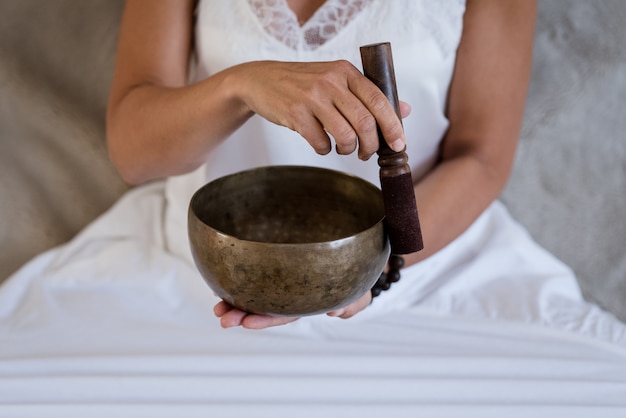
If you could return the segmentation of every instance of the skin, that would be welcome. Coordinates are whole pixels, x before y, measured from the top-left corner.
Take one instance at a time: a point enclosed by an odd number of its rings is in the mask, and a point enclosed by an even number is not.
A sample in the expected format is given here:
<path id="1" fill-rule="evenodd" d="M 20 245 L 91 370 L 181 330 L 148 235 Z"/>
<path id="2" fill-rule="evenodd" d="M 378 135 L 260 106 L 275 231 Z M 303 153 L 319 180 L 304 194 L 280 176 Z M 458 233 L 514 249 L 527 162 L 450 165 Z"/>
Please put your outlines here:
<path id="1" fill-rule="evenodd" d="M 355 68 L 346 61 L 320 63 L 250 62 L 230 68 L 192 85 L 187 85 L 188 58 L 192 48 L 193 0 L 127 0 L 121 27 L 116 65 L 107 112 L 107 139 L 111 158 L 125 180 L 133 184 L 191 171 L 204 163 L 210 152 L 255 113 L 273 122 L 298 132 L 321 155 L 332 151 L 329 133 L 336 139 L 336 152 L 343 154 L 358 152 L 359 158 L 366 160 L 377 150 L 376 123 L 380 125 L 385 139 L 395 151 L 404 148 L 405 139 L 400 122 L 381 92 Z M 530 72 L 536 4 L 535 0 L 467 0 L 464 26 L 446 111 L 451 124 L 441 144 L 439 162 L 414 185 L 425 249 L 405 257 L 407 265 L 419 262 L 442 248 L 461 234 L 500 194 L 509 178 L 521 125 Z M 255 329 L 284 324 L 298 318 L 276 318 L 245 313 L 221 301 L 214 310 L 223 327 L 240 326 Z M 301 23 L 309 19 L 323 1 L 287 0 Z M 330 312 L 330 316 L 349 318 L 369 305 L 371 297 L 368 291 L 361 299 L 340 311 Z M 410 107 L 403 102 L 401 109 L 403 117 L 409 114 Z"/>

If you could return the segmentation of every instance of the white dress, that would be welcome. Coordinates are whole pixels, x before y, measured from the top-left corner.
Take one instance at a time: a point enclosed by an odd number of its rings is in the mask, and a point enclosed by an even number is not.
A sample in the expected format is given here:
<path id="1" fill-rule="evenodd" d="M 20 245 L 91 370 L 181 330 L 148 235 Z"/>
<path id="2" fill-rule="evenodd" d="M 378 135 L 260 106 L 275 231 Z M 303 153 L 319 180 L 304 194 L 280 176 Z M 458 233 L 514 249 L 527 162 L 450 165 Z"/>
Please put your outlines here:
<path id="1" fill-rule="evenodd" d="M 221 329 L 211 310 L 217 300 L 192 264 L 186 233 L 186 209 L 192 193 L 209 180 L 244 169 L 271 164 L 317 165 L 353 173 L 378 183 L 378 165 L 349 156 L 318 156 L 300 136 L 255 116 L 217 149 L 205 166 L 192 173 L 135 189 L 69 243 L 36 257 L 0 287 L 0 416 L 271 416 L 317 416 L 337 413 L 364 416 L 565 416 L 626 416 L 626 327 L 610 314 L 583 300 L 572 271 L 532 241 L 524 229 L 513 220 L 501 203 L 495 201 L 465 233 L 429 259 L 403 270 L 401 280 L 350 321 L 314 315 L 284 326 L 260 331 Z M 420 178 L 434 163 L 438 145 L 449 124 L 443 111 L 462 27 L 464 1 L 392 0 L 328 0 L 301 29 L 283 0 L 204 0 L 197 6 L 195 77 L 196 81 L 230 66 L 250 60 L 317 61 L 348 59 L 360 68 L 359 45 L 390 40 L 393 49 L 399 95 L 414 108 L 404 123 L 413 178 Z"/>

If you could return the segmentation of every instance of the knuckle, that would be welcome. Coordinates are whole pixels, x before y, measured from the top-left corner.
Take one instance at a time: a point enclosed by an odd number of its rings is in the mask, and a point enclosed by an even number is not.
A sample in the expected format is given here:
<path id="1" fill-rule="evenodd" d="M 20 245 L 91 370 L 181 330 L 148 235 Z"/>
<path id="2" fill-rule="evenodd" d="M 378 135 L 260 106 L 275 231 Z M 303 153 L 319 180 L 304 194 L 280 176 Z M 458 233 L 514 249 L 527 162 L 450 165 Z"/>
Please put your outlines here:
<path id="1" fill-rule="evenodd" d="M 368 158 L 372 155 L 377 151 L 379 146 L 378 142 L 375 143 L 371 142 L 366 142 L 364 141 L 359 144 L 360 146 L 360 154 L 364 158 Z"/>
<path id="2" fill-rule="evenodd" d="M 305 133 L 301 134 L 307 141 L 318 155 L 325 155 L 329 153 L 332 149 L 330 142 L 327 138 L 323 138 L 321 135 L 317 135 L 314 133 Z"/>
<path id="3" fill-rule="evenodd" d="M 315 152 L 320 155 L 326 155 L 331 152 L 331 147 L 328 145 L 312 145 L 314 149 Z"/>
<path id="4" fill-rule="evenodd" d="M 339 131 L 335 132 L 333 136 L 335 141 L 338 145 L 343 146 L 353 145 L 356 140 L 356 134 L 351 127 L 342 127 Z"/>
<path id="5" fill-rule="evenodd" d="M 376 91 L 371 97 L 369 102 L 371 109 L 375 112 L 382 112 L 386 110 L 387 106 L 390 106 L 389 102 L 386 96 L 380 91 Z"/>
<path id="6" fill-rule="evenodd" d="M 337 146 L 336 150 L 337 152 L 337 154 L 344 155 L 348 155 L 355 151 L 355 147 L 347 147 L 349 146 L 341 147 Z"/>
<path id="7" fill-rule="evenodd" d="M 330 62 L 328 66 L 326 66 L 324 71 L 319 75 L 319 81 L 322 86 L 329 87 L 335 87 L 345 85 L 346 77 L 351 75 L 356 69 L 348 60 L 339 60 L 338 61 Z"/>
<path id="8" fill-rule="evenodd" d="M 324 155 L 330 152 L 330 147 L 327 143 L 316 136 L 302 131 L 301 135 L 309 144 L 315 151 L 317 154 Z"/>
<path id="9" fill-rule="evenodd" d="M 357 132 L 361 133 L 361 134 L 365 133 L 366 134 L 371 133 L 376 131 L 377 124 L 375 119 L 372 114 L 367 113 L 359 117 L 357 121 L 357 127 L 356 125 Z"/>
<path id="10" fill-rule="evenodd" d="M 339 67 L 333 63 L 329 65 L 324 67 L 324 69 L 319 75 L 318 81 L 323 85 L 327 84 L 332 85 L 336 84 L 339 77 L 338 76 L 341 72 Z"/>
<path id="11" fill-rule="evenodd" d="M 293 101 L 288 104 L 286 108 L 287 110 L 288 116 L 297 117 L 299 117 L 303 115 L 306 111 L 306 107 L 303 102 L 297 101 Z"/>
<path id="12" fill-rule="evenodd" d="M 333 84 L 335 81 L 336 77 L 336 73 L 335 69 L 331 66 L 326 68 L 323 72 L 321 72 L 318 79 L 320 84 Z"/>
<path id="13" fill-rule="evenodd" d="M 298 128 L 303 125 L 309 113 L 307 106 L 301 102 L 293 102 L 288 105 L 285 116 L 283 114 L 283 122 L 282 124 L 292 130 L 299 131 Z"/>
<path id="14" fill-rule="evenodd" d="M 395 119 L 391 119 L 385 133 L 385 138 L 389 138 L 394 139 L 399 138 L 403 136 L 403 129 L 402 125 L 397 118 Z"/>
<path id="15" fill-rule="evenodd" d="M 352 73 L 355 69 L 354 65 L 347 60 L 343 59 L 345 60 L 338 60 L 334 62 L 334 64 L 337 68 L 337 69 L 343 73 Z"/>
<path id="16" fill-rule="evenodd" d="M 306 87 L 303 93 L 302 100 L 309 100 L 315 102 L 321 100 L 324 96 L 329 84 L 332 82 L 327 74 L 322 74 L 320 78 Z"/>

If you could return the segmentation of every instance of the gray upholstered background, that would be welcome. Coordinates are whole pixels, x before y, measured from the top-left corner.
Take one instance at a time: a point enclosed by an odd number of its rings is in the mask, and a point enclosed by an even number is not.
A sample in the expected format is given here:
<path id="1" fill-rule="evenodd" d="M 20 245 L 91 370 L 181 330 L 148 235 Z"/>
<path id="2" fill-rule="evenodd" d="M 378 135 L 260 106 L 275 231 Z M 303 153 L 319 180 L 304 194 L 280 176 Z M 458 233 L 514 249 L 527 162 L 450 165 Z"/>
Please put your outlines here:
<path id="1" fill-rule="evenodd" d="M 587 1 L 540 0 L 532 79 L 526 110 L 526 118 L 513 176 L 504 195 L 504 200 L 514 214 L 531 232 L 537 240 L 575 269 L 585 296 L 626 319 L 626 24 L 626 0 Z"/>
<path id="2" fill-rule="evenodd" d="M 576 270 L 586 296 L 626 320 L 626 114 L 626 0 L 540 0 L 533 74 L 521 144 L 513 176 L 503 198 L 516 217 L 527 226 L 535 238 Z M 37 253 L 67 240 L 117 199 L 127 189 L 108 162 L 104 142 L 104 112 L 113 63 L 116 34 L 123 0 L 0 0 L 0 281 Z"/>

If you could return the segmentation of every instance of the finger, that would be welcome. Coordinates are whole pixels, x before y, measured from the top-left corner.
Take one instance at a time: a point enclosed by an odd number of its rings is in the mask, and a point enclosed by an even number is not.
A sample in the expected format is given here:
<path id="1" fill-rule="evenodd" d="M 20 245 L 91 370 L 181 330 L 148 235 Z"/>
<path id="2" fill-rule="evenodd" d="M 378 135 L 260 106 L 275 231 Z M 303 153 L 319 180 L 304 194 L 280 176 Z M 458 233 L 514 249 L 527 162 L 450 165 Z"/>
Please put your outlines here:
<path id="1" fill-rule="evenodd" d="M 372 120 L 375 129 L 375 122 L 363 104 L 350 92 L 344 88 L 343 92 L 338 88 L 337 95 L 332 102 L 316 102 L 313 112 L 326 131 L 334 138 L 336 146 L 336 150 L 338 154 L 347 155 L 355 151 L 357 147 L 357 135 L 362 136 L 365 132 L 357 132 L 354 121 L 358 118 L 353 115 L 360 110 L 360 113 L 369 115 Z"/>
<path id="2" fill-rule="evenodd" d="M 246 316 L 243 320 L 241 325 L 245 328 L 250 329 L 261 329 L 276 326 L 283 325 L 288 323 L 293 322 L 299 318 L 295 317 L 274 317 L 262 315 L 257 315 L 251 314 Z"/>
<path id="3" fill-rule="evenodd" d="M 371 300 L 371 292 L 368 291 L 360 298 L 355 302 L 347 306 L 344 311 L 339 317 L 343 319 L 347 319 L 352 317 L 364 309 L 370 304 Z"/>
<path id="4" fill-rule="evenodd" d="M 341 155 L 347 155 L 353 153 L 357 147 L 357 134 L 351 125 L 337 108 L 332 107 L 332 111 L 326 112 L 322 112 L 323 114 L 319 116 L 325 128 L 335 140 L 336 152 Z"/>
<path id="5" fill-rule="evenodd" d="M 216 317 L 221 317 L 229 311 L 233 309 L 231 305 L 226 302 L 222 300 L 215 305 L 213 310 Z"/>
<path id="6" fill-rule="evenodd" d="M 400 108 L 400 112 L 403 119 L 409 116 L 411 112 L 412 109 L 409 103 L 401 101 L 399 102 Z"/>
<path id="7" fill-rule="evenodd" d="M 292 113 L 296 122 L 291 128 L 300 134 L 313 148 L 319 155 L 327 155 L 332 149 L 331 140 L 326 132 L 322 123 L 304 106 L 300 106 L 292 110 Z"/>
<path id="8" fill-rule="evenodd" d="M 371 292 L 367 291 L 361 298 L 349 305 L 339 310 L 333 311 L 328 313 L 327 315 L 337 317 L 344 319 L 350 318 L 358 313 L 367 307 L 371 302 Z"/>
<path id="9" fill-rule="evenodd" d="M 335 112 L 338 116 L 336 122 L 329 127 L 325 125 L 335 141 L 336 152 L 341 155 L 348 155 L 354 152 L 357 148 L 358 137 L 355 131 L 342 114 L 335 108 Z"/>
<path id="10" fill-rule="evenodd" d="M 313 114 L 320 122 L 326 131 L 330 133 L 335 140 L 337 152 L 341 154 L 350 154 L 359 146 L 359 158 L 367 159 L 379 148 L 379 143 L 375 118 L 362 101 L 350 88 L 349 78 L 364 79 L 372 89 L 377 90 L 376 86 L 368 80 L 348 61 L 337 61 L 332 64 L 332 71 L 327 71 L 320 79 L 318 85 L 323 87 L 310 93 Z"/>
<path id="11" fill-rule="evenodd" d="M 357 145 L 357 140 L 359 149 L 358 155 L 360 159 L 367 160 L 376 152 L 379 147 L 379 142 L 376 121 L 374 117 L 361 101 L 357 97 L 350 93 L 335 102 L 336 109 L 341 116 L 345 126 L 340 130 L 337 126 L 338 135 L 332 130 L 329 131 L 332 133 L 339 148 L 340 144 L 349 153 L 353 152 Z"/>
<path id="12" fill-rule="evenodd" d="M 401 122 L 391 104 L 382 91 L 369 80 L 363 76 L 358 77 L 351 77 L 349 80 L 349 88 L 363 103 L 370 113 L 374 116 L 375 120 L 378 125 L 385 140 L 392 150 L 397 151 L 402 151 L 405 146 L 405 137 Z"/>
<path id="13" fill-rule="evenodd" d="M 243 322 L 248 313 L 237 309 L 233 308 L 220 317 L 220 325 L 224 328 L 228 328 L 242 325 Z"/>

